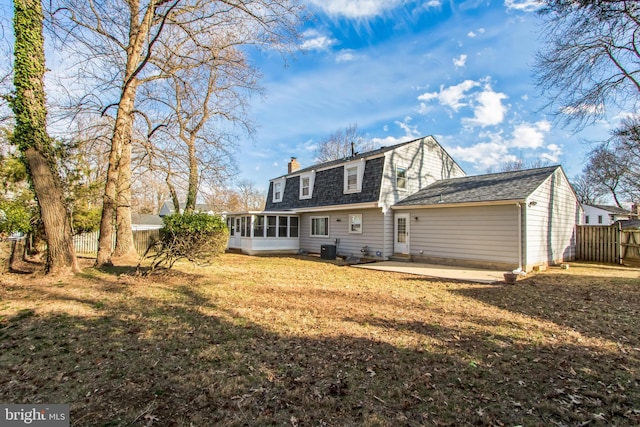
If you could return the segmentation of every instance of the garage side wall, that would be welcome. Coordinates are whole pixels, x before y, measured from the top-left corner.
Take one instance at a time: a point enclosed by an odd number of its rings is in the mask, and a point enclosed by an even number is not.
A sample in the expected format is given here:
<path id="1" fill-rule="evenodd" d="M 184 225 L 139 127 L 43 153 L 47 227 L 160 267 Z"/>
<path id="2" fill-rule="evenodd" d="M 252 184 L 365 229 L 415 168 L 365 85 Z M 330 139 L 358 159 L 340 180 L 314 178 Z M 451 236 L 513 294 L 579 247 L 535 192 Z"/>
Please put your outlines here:
<path id="1" fill-rule="evenodd" d="M 515 205 L 487 206 L 451 208 L 435 208 L 396 212 L 410 212 L 410 253 L 414 260 L 439 263 L 511 270 L 518 267 L 518 209 Z"/>
<path id="2" fill-rule="evenodd" d="M 525 269 L 530 270 L 533 266 L 554 264 L 574 260 L 576 252 L 576 226 L 582 216 L 582 210 L 568 181 L 562 171 L 558 170 L 537 189 L 532 193 L 523 209 L 526 209 L 525 217 L 526 225 L 526 244 Z"/>
<path id="3" fill-rule="evenodd" d="M 322 245 L 334 245 L 337 238 L 341 240 L 337 245 L 337 255 L 363 257 L 362 248 L 366 246 L 369 251 L 369 258 L 383 258 L 384 250 L 383 231 L 384 219 L 381 209 L 364 209 L 362 210 L 352 210 L 311 213 L 305 213 L 300 216 L 300 249 L 312 253 L 320 253 Z M 311 236 L 311 217 L 329 217 L 329 236 L 321 237 Z M 362 214 L 362 233 L 349 233 L 349 218 L 351 214 Z M 376 252 L 380 252 L 380 257 L 376 257 Z"/>

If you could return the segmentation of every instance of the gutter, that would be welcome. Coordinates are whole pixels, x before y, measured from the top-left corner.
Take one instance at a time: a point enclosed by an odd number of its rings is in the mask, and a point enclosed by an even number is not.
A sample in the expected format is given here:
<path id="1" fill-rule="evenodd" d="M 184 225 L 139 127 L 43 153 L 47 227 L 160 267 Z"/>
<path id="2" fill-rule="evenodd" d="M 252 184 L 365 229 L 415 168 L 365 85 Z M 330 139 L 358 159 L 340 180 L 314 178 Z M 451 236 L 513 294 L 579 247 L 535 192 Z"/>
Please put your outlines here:
<path id="1" fill-rule="evenodd" d="M 513 199 L 511 200 L 503 200 L 485 201 L 471 202 L 449 203 L 442 203 L 418 205 L 400 205 L 402 206 L 395 205 L 390 208 L 393 210 L 400 210 L 423 209 L 433 209 L 442 208 L 461 207 L 484 206 L 510 205 L 514 204 L 523 204 L 527 201 L 523 199 Z"/>
<path id="2" fill-rule="evenodd" d="M 334 205 L 322 206 L 318 206 L 306 208 L 293 208 L 292 211 L 296 213 L 318 212 L 331 211 L 339 211 L 356 209 L 379 208 L 377 201 L 373 202 L 370 202 L 354 204 Z"/>

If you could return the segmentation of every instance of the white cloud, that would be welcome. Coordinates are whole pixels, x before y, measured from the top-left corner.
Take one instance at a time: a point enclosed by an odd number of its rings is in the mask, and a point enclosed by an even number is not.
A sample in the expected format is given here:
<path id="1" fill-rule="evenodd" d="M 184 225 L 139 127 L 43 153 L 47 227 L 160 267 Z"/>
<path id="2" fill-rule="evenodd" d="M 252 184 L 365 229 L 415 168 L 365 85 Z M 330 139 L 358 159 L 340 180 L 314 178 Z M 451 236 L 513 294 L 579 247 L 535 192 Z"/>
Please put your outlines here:
<path id="1" fill-rule="evenodd" d="M 398 137 L 388 136 L 384 138 L 372 138 L 371 141 L 373 144 L 378 145 L 382 147 L 390 146 L 394 145 L 407 141 L 407 137 Z"/>
<path id="2" fill-rule="evenodd" d="M 467 57 L 467 55 L 466 54 L 462 54 L 458 57 L 453 59 L 453 63 L 455 67 L 464 67 L 466 63 Z"/>
<path id="3" fill-rule="evenodd" d="M 542 153 L 540 156 L 542 159 L 547 160 L 552 163 L 559 163 L 560 157 L 563 153 L 562 147 L 555 144 L 550 144 L 546 147 L 549 152 Z"/>
<path id="4" fill-rule="evenodd" d="M 336 40 L 324 35 L 316 35 L 312 37 L 305 39 L 302 43 L 300 47 L 303 50 L 328 50 L 332 45 L 336 44 Z"/>
<path id="5" fill-rule="evenodd" d="M 402 121 L 395 121 L 394 124 L 401 128 L 405 132 L 405 136 L 398 137 L 388 136 L 384 138 L 372 138 L 371 140 L 374 144 L 382 146 L 388 146 L 393 145 L 415 139 L 422 136 L 416 125 L 411 125 L 412 117 L 408 116 Z M 385 125 L 383 130 L 388 131 L 388 127 L 389 126 Z"/>
<path id="6" fill-rule="evenodd" d="M 500 124 L 504 119 L 507 108 L 502 104 L 502 100 L 508 98 L 506 94 L 493 91 L 493 89 L 488 85 L 486 85 L 483 91 L 476 96 L 477 103 L 474 107 L 474 118 L 464 118 L 462 122 L 472 127 L 475 126 L 479 126 L 483 127 Z"/>
<path id="7" fill-rule="evenodd" d="M 473 163 L 477 169 L 487 169 L 493 167 L 512 161 L 516 160 L 516 156 L 509 154 L 507 147 L 501 139 L 499 135 L 493 135 L 495 140 L 488 142 L 483 142 L 467 147 L 459 147 L 449 148 L 448 152 L 455 158 L 463 159 L 468 162 Z"/>
<path id="8" fill-rule="evenodd" d="M 349 62 L 354 60 L 355 56 L 354 51 L 349 49 L 344 49 L 346 50 L 342 50 L 336 54 L 336 62 L 340 63 L 341 62 Z"/>
<path id="9" fill-rule="evenodd" d="M 419 113 L 417 114 L 426 115 L 430 110 L 431 112 L 432 108 L 428 106 L 425 102 L 421 102 L 417 111 Z"/>
<path id="10" fill-rule="evenodd" d="M 405 131 L 405 136 L 413 138 L 417 138 L 417 137 L 421 136 L 420 132 L 417 128 L 417 125 L 410 125 L 410 123 L 413 119 L 409 116 L 407 116 L 402 122 L 398 121 L 394 123 L 399 126 L 401 129 Z"/>
<path id="11" fill-rule="evenodd" d="M 584 105 L 577 107 L 570 106 L 562 108 L 561 111 L 564 114 L 570 115 L 581 114 L 587 114 L 596 115 L 601 113 L 604 111 L 604 107 L 602 104 L 598 105 L 592 105 Z"/>
<path id="12" fill-rule="evenodd" d="M 543 2 L 539 0 L 505 0 L 505 5 L 508 9 L 522 11 L 527 12 L 531 12 L 535 11 L 540 8 L 543 4 Z"/>
<path id="13" fill-rule="evenodd" d="M 393 9 L 402 4 L 404 0 L 310 0 L 313 4 L 322 9 L 326 13 L 330 15 L 341 15 L 350 18 L 367 18 L 381 15 L 388 11 Z M 432 1 L 428 3 L 434 3 Z"/>
<path id="14" fill-rule="evenodd" d="M 474 38 L 478 36 L 478 34 L 484 34 L 486 30 L 483 28 L 479 28 L 476 33 L 474 30 L 468 32 L 467 35 L 470 38 Z"/>
<path id="15" fill-rule="evenodd" d="M 458 85 L 447 87 L 441 86 L 440 92 L 424 93 L 417 98 L 422 101 L 429 101 L 437 99 L 441 105 L 447 106 L 458 112 L 460 108 L 469 105 L 465 102 L 463 102 L 467 97 L 466 93 L 473 88 L 480 85 L 480 83 L 470 80 L 466 80 Z"/>
<path id="16" fill-rule="evenodd" d="M 519 148 L 536 149 L 544 146 L 545 134 L 551 130 L 551 123 L 545 120 L 542 120 L 533 124 L 527 123 L 523 123 L 516 126 L 513 132 L 513 139 L 509 142 L 511 147 Z"/>

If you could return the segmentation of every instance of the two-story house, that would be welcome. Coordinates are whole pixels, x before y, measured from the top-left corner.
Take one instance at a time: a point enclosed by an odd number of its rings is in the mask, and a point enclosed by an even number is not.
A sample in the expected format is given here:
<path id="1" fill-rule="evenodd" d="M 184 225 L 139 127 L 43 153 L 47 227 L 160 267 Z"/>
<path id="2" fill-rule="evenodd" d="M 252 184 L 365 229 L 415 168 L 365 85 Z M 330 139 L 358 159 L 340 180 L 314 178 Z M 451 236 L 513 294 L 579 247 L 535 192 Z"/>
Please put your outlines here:
<path id="1" fill-rule="evenodd" d="M 402 237 L 403 220 L 395 221 L 391 206 L 422 188 L 439 180 L 463 176 L 464 172 L 435 139 L 430 136 L 364 153 L 355 153 L 350 157 L 324 163 L 301 169 L 294 157 L 289 164 L 288 174 L 270 180 L 265 210 L 261 212 L 247 212 L 228 215 L 228 223 L 231 233 L 229 247 L 250 254 L 272 251 L 305 252 L 320 253 L 323 247 L 335 250 L 338 254 L 386 259 L 395 253 L 405 251 L 394 244 L 394 236 L 399 230 Z"/>
<path id="2" fill-rule="evenodd" d="M 575 254 L 575 225 L 580 222 L 582 212 L 580 204 L 562 168 L 558 166 L 486 175 L 468 176 L 433 137 L 425 137 L 404 143 L 301 169 L 295 158 L 290 161 L 287 174 L 270 180 L 265 211 L 228 214 L 230 234 L 229 248 L 252 254 L 273 252 L 316 253 L 332 258 L 336 255 L 386 260 L 395 255 L 421 261 L 530 271 L 534 266 L 574 260 Z"/>

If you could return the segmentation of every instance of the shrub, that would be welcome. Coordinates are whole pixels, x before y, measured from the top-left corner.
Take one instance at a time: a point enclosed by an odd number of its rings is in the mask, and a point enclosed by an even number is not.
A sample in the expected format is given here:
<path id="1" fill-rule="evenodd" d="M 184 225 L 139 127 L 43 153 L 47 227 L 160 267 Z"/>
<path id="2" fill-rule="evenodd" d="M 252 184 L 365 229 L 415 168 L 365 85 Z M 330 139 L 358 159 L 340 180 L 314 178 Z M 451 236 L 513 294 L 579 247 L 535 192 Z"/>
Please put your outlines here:
<path id="1" fill-rule="evenodd" d="M 164 217 L 164 226 L 160 231 L 160 240 L 151 244 L 143 256 L 143 259 L 151 259 L 149 273 L 158 267 L 171 268 L 179 259 L 186 259 L 197 264 L 204 264 L 224 251 L 227 245 L 228 237 L 227 227 L 223 218 L 219 216 L 214 216 L 204 213 L 192 213 L 188 214 L 176 214 Z M 148 254 L 155 248 L 155 254 Z"/>
<path id="2" fill-rule="evenodd" d="M 0 234 L 10 234 L 16 232 L 29 233 L 32 229 L 31 221 L 34 215 L 33 210 L 19 201 L 8 201 L 4 200 L 0 202 Z"/>

